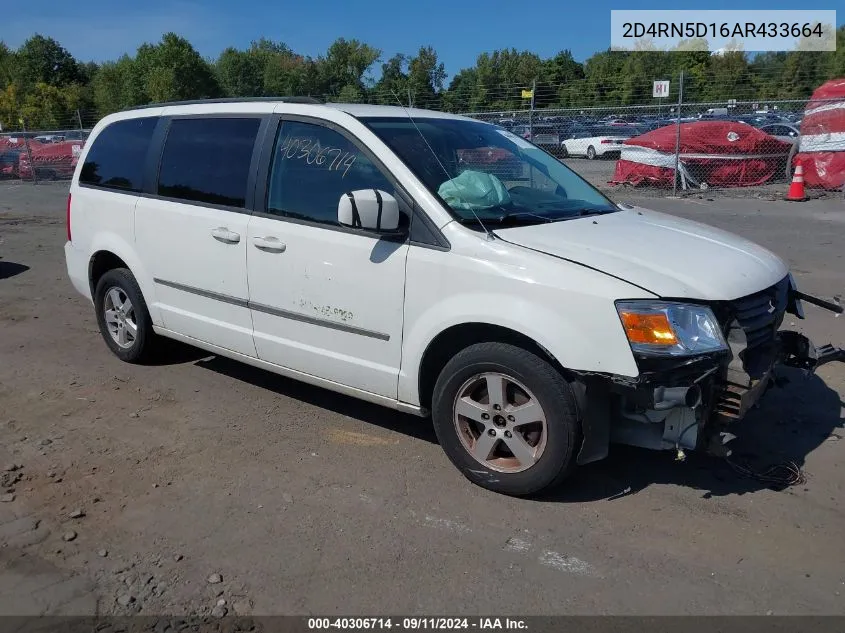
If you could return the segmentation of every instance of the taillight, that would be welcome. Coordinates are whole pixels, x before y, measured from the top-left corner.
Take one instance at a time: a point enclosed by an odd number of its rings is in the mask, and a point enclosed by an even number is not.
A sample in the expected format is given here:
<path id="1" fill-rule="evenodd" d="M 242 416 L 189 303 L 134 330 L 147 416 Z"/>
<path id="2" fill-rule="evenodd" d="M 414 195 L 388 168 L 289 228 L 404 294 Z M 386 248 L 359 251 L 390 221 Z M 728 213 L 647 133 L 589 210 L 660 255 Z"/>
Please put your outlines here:
<path id="1" fill-rule="evenodd" d="M 66 219 L 66 223 L 67 241 L 72 241 L 71 232 L 71 194 L 69 193 L 67 198 Z"/>
<path id="2" fill-rule="evenodd" d="M 602 139 L 600 142 L 600 144 L 611 144 L 615 142 L 612 140 L 606 139 Z"/>

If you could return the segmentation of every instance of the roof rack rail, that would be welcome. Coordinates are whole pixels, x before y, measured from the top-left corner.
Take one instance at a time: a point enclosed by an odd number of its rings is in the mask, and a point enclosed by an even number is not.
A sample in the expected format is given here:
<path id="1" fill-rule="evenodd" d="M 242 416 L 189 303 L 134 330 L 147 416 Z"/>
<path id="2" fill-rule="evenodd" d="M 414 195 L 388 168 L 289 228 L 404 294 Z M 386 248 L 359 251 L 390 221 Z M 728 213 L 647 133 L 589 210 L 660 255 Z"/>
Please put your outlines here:
<path id="1" fill-rule="evenodd" d="M 223 103 L 264 102 L 278 102 L 308 104 L 323 104 L 322 100 L 307 96 L 280 96 L 278 97 L 266 97 L 216 98 L 176 101 L 145 104 L 124 108 L 124 111 L 161 107 L 188 105 L 195 105 Z"/>

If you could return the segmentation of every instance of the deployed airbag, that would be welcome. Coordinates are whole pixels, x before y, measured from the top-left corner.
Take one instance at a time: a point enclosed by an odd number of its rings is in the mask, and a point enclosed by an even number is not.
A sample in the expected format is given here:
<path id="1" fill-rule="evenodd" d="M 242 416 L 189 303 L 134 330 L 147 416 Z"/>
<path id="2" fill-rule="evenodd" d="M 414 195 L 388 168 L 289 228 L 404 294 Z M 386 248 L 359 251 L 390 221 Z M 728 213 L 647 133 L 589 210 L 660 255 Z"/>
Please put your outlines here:
<path id="1" fill-rule="evenodd" d="M 505 186 L 499 178 L 489 173 L 471 170 L 466 170 L 456 177 L 446 181 L 438 189 L 438 193 L 449 206 L 457 210 L 481 210 L 506 205 L 510 202 L 510 196 Z"/>

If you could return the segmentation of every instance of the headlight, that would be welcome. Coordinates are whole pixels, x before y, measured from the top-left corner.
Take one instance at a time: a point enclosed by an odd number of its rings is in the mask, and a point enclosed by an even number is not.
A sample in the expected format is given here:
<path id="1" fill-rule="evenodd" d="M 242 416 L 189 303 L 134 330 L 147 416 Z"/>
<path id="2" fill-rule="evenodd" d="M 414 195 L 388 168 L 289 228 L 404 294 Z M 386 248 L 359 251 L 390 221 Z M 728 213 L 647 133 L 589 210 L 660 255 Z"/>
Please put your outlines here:
<path id="1" fill-rule="evenodd" d="M 637 353 L 664 356 L 679 356 L 718 351 L 728 349 L 727 345 L 716 318 L 709 307 L 691 304 L 645 301 L 625 301 L 616 303 L 616 307 L 632 350 Z"/>

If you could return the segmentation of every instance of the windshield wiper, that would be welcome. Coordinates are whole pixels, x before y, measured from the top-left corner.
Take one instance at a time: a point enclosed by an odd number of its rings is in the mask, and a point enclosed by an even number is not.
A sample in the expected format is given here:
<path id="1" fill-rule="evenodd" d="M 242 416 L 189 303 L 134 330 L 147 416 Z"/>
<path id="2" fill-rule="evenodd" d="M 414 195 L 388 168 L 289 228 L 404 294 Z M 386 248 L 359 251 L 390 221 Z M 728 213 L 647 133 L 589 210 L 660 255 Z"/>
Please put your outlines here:
<path id="1" fill-rule="evenodd" d="M 507 224 L 526 224 L 549 223 L 556 219 L 532 213 L 524 212 L 515 212 L 491 217 L 479 218 L 475 217 L 467 218 L 461 218 L 459 221 L 463 224 L 477 224 L 481 223 L 499 226 Z"/>
<path id="2" fill-rule="evenodd" d="M 531 224 L 550 223 L 574 219 L 582 217 L 612 213 L 616 209 L 608 208 L 582 208 L 580 209 L 557 209 L 551 212 L 556 213 L 566 212 L 566 215 L 556 215 L 551 217 L 530 212 L 515 212 L 489 217 L 480 218 L 476 217 L 464 218 L 458 220 L 463 224 L 476 224 L 482 223 L 498 226 L 509 224 L 515 225 L 524 224 Z"/>
<path id="3" fill-rule="evenodd" d="M 575 217 L 582 217 L 596 215 L 602 215 L 615 212 L 617 209 L 607 208 L 602 208 L 598 209 L 590 208 L 583 208 L 576 211 L 573 215 Z"/>

